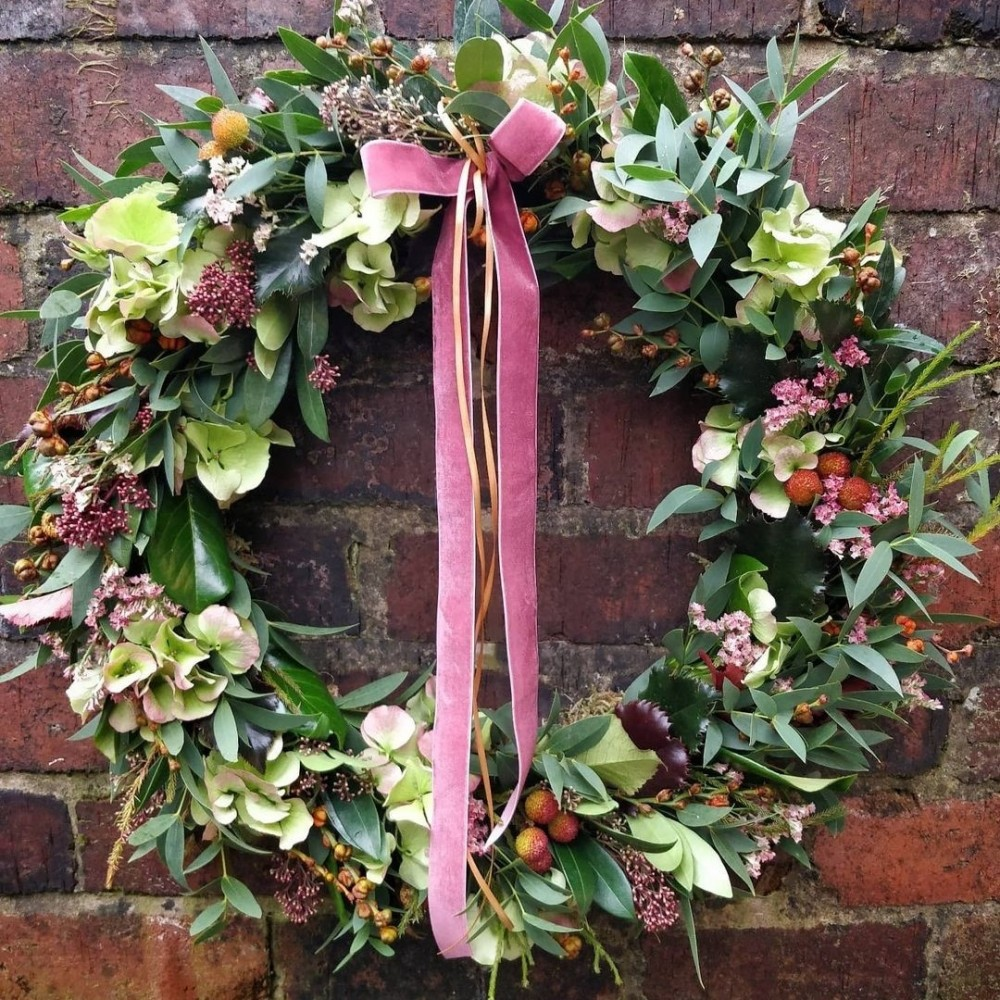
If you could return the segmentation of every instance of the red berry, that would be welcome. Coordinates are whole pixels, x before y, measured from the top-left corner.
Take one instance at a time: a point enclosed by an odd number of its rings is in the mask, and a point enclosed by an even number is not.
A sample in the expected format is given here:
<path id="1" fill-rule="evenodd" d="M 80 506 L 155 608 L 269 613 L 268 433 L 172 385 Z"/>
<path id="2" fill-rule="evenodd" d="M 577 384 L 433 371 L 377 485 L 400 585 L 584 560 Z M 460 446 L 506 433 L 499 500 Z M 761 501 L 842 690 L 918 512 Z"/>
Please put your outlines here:
<path id="1" fill-rule="evenodd" d="M 559 812 L 559 801 L 551 790 L 540 788 L 531 792 L 524 800 L 524 810 L 528 819 L 537 824 L 544 826 L 551 822 Z"/>
<path id="2" fill-rule="evenodd" d="M 837 497 L 839 503 L 844 509 L 852 511 L 859 511 L 869 502 L 872 496 L 872 487 L 867 481 L 860 477 L 855 476 L 848 479 L 841 488 Z"/>
<path id="3" fill-rule="evenodd" d="M 547 826 L 548 834 L 553 841 L 563 844 L 568 844 L 575 840 L 580 830 L 580 821 L 574 814 L 560 811 Z"/>
<path id="4" fill-rule="evenodd" d="M 515 850 L 519 858 L 533 871 L 539 874 L 543 874 L 549 871 L 553 864 L 549 839 L 545 831 L 538 827 L 527 827 L 518 834 L 515 840 Z"/>
<path id="5" fill-rule="evenodd" d="M 789 500 L 798 506 L 806 506 L 812 503 L 814 499 L 822 493 L 823 489 L 819 475 L 813 470 L 800 469 L 794 472 L 784 486 L 784 491 Z"/>
<path id="6" fill-rule="evenodd" d="M 851 464 L 848 456 L 840 452 L 831 451 L 821 453 L 818 458 L 817 471 L 821 478 L 825 479 L 832 476 L 843 477 L 849 477 L 851 470 Z"/>

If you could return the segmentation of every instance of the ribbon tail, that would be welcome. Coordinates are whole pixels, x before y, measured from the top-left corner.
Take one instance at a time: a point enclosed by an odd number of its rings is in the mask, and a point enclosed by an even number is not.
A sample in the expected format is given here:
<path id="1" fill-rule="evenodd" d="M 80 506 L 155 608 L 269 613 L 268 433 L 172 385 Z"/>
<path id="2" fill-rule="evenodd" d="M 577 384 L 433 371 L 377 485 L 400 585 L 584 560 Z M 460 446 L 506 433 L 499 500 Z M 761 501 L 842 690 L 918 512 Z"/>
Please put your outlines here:
<path id="1" fill-rule="evenodd" d="M 491 171 L 487 205 L 497 250 L 496 259 L 498 282 L 497 389 L 497 444 L 499 479 L 499 523 L 497 540 L 504 611 L 515 742 L 518 755 L 518 781 L 488 842 L 495 843 L 512 819 L 531 768 L 538 727 L 538 693 L 537 590 L 535 560 L 537 484 L 537 405 L 539 309 L 538 285 L 511 186 L 501 170 Z"/>
<path id="2" fill-rule="evenodd" d="M 439 556 L 436 705 L 432 747 L 433 817 L 430 834 L 428 904 L 433 933 L 442 953 L 449 958 L 470 956 L 466 911 L 466 870 L 469 787 L 470 722 L 473 709 L 473 666 L 475 654 L 476 550 L 474 501 L 456 385 L 455 342 L 451 304 L 454 291 L 452 242 L 446 235 L 439 242 L 433 266 L 433 350 Z M 460 284 L 466 401 L 472 398 L 465 245 L 463 240 Z M 448 234 L 455 223 L 455 211 L 465 211 L 465 195 L 447 205 L 442 232 Z"/>

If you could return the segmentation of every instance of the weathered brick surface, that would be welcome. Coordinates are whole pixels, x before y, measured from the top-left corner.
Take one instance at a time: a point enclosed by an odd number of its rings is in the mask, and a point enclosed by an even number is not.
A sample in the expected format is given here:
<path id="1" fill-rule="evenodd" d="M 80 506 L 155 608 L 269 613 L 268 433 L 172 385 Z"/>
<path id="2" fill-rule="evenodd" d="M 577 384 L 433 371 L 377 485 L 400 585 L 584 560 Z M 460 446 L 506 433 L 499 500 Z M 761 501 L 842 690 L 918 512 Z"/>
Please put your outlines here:
<path id="1" fill-rule="evenodd" d="M 283 972 L 284 1000 L 340 1000 L 344 997 L 363 996 L 372 1000 L 422 1000 L 433 997 L 443 1000 L 467 1000 L 482 995 L 482 972 L 474 963 L 463 961 L 446 962 L 439 959 L 426 929 L 422 928 L 419 939 L 404 940 L 397 947 L 397 957 L 389 962 L 375 958 L 374 953 L 366 951 L 356 958 L 334 977 L 333 970 L 343 958 L 346 950 L 340 942 L 317 952 L 331 928 L 321 920 L 317 920 L 303 927 L 281 922 L 274 929 L 274 955 Z"/>
<path id="2" fill-rule="evenodd" d="M 330 25 L 332 6 L 329 0 L 218 0 L 209 4 L 198 0 L 180 0 L 169 5 L 150 4 L 140 0 L 119 0 L 116 12 L 117 32 L 119 36 L 191 37 L 202 36 L 226 39 L 245 39 L 275 36 L 279 26 L 289 26 L 307 37 L 325 32 Z"/>
<path id="3" fill-rule="evenodd" d="M 56 798 L 17 791 L 0 791 L 0 895 L 21 895 L 45 892 L 72 892 L 74 885 L 73 835 L 66 806 Z"/>
<path id="4" fill-rule="evenodd" d="M 948 705 L 945 701 L 941 710 L 916 709 L 903 713 L 902 721 L 885 726 L 885 731 L 891 736 L 891 741 L 880 745 L 876 750 L 880 760 L 878 770 L 892 775 L 910 777 L 928 772 L 940 764 L 948 736 L 950 716 Z"/>
<path id="5" fill-rule="evenodd" d="M 998 139 L 1000 87 L 995 79 L 979 78 L 956 71 L 941 72 L 928 65 L 924 73 L 912 73 L 908 54 L 889 51 L 876 60 L 850 59 L 827 80 L 825 88 L 845 83 L 844 92 L 802 124 L 796 158 L 797 173 L 817 204 L 833 208 L 858 206 L 876 187 L 888 193 L 895 211 L 967 211 L 974 208 L 996 208 L 1000 202 L 1000 167 L 992 152 Z"/>
<path id="6" fill-rule="evenodd" d="M 951 800 L 918 805 L 904 795 L 887 794 L 873 795 L 850 802 L 844 831 L 836 837 L 823 832 L 817 837 L 815 859 L 824 884 L 834 889 L 843 905 L 896 906 L 957 902 L 978 903 L 994 898 L 1000 890 L 1000 875 L 994 862 L 1000 845 L 1000 833 L 994 820 L 997 807 L 996 797 L 974 802 Z"/>
<path id="7" fill-rule="evenodd" d="M 144 918 L 124 904 L 110 904 L 80 915 L 42 911 L 0 916 L 0 996 L 7 1000 L 30 996 L 31 1000 L 198 1000 L 269 1000 L 270 978 L 262 923 L 242 922 L 231 927 L 223 937 L 200 947 L 192 945 L 182 918 L 170 912 L 174 904 L 165 904 L 162 915 Z"/>
<path id="8" fill-rule="evenodd" d="M 80 727 L 80 721 L 71 710 L 65 696 L 67 682 L 58 667 L 45 666 L 0 686 L 0 771 L 63 772 L 101 769 L 105 760 L 88 741 L 69 741 L 69 737 Z M 0 673 L 7 671 L 22 661 L 28 654 L 30 646 L 24 643 L 2 642 L 0 646 Z"/>
<path id="9" fill-rule="evenodd" d="M 256 565 L 267 576 L 254 578 L 254 585 L 262 598 L 279 604 L 290 619 L 310 624 L 350 623 L 358 621 L 358 610 L 352 599 L 348 565 L 349 553 L 354 540 L 348 529 L 316 523 L 283 524 L 278 516 L 260 513 L 259 508 L 249 507 L 238 511 L 237 530 L 251 544 Z"/>
<path id="10" fill-rule="evenodd" d="M 611 37 L 625 37 L 629 39 L 728 38 L 764 38 L 785 32 L 794 25 L 799 13 L 799 3 L 795 0 L 713 0 L 707 2 L 639 3 L 634 0 L 609 0 L 597 14 Z M 405 36 L 441 37 L 451 34 L 453 4 L 448 0 L 435 0 L 425 3 L 414 0 L 398 0 L 386 6 L 387 25 L 390 31 Z"/>
<path id="11" fill-rule="evenodd" d="M 434 433 L 433 391 L 430 384 L 408 387 L 371 387 L 346 383 L 330 395 L 328 406 L 331 440 L 328 445 L 301 434 L 304 444 L 293 451 L 277 450 L 271 476 L 260 495 L 288 500 L 353 502 L 389 501 L 427 506 L 435 503 Z M 557 455 L 560 421 L 559 405 L 551 397 L 541 397 L 538 405 L 538 499 L 543 504 L 558 493 Z M 482 489 L 487 495 L 486 462 L 480 445 L 479 462 Z M 490 412 L 491 427 L 496 428 L 495 412 Z"/>
<path id="12" fill-rule="evenodd" d="M 942 1000 L 991 1000 L 1000 994 L 1000 927 L 994 915 L 985 916 L 965 915 L 953 918 L 946 926 L 941 941 L 941 963 L 937 996 Z"/>
<path id="13" fill-rule="evenodd" d="M 23 288 L 19 271 L 19 259 L 16 247 L 4 241 L 0 231 L 0 312 L 24 307 Z M 28 330 L 26 322 L 10 319 L 0 319 L 0 361 L 5 361 L 19 354 L 26 348 L 28 340 Z"/>
<path id="14" fill-rule="evenodd" d="M 699 432 L 697 420 L 703 416 L 711 402 L 707 397 L 686 393 L 682 390 L 662 397 L 651 398 L 631 387 L 615 392 L 597 392 L 590 394 L 586 413 L 584 455 L 588 473 L 590 500 L 597 506 L 609 508 L 654 507 L 674 486 L 697 480 L 697 474 L 691 465 L 690 450 Z"/>
<path id="15" fill-rule="evenodd" d="M 682 619 L 687 605 L 670 595 L 688 594 L 698 574 L 697 564 L 686 555 L 696 547 L 690 538 L 657 535 L 638 538 L 595 534 L 570 537 L 542 535 L 538 538 L 539 637 L 598 644 L 635 643 L 658 638 Z M 394 541 L 395 562 L 387 590 L 389 633 L 398 639 L 428 641 L 434 637 L 437 577 L 436 565 L 437 535 L 402 535 Z M 501 638 L 498 614 L 489 621 L 491 638 Z"/>
<path id="16" fill-rule="evenodd" d="M 113 169 L 119 150 L 148 133 L 140 113 L 177 119 L 177 106 L 155 86 L 167 80 L 174 85 L 209 88 L 209 75 L 202 58 L 193 46 L 148 48 L 141 53 L 133 48 L 107 44 L 77 51 L 72 58 L 60 47 L 0 47 L 0 77 L 8 82 L 8 101 L 21 111 L 0 119 L 0 208 L 10 204 L 78 200 L 79 195 L 71 179 L 57 165 L 74 149 L 99 166 Z M 220 46 L 219 55 L 232 67 L 232 49 Z M 237 83 L 246 83 L 236 71 L 232 74 Z M 45 88 L 39 88 L 36 81 L 45 80 Z"/>
<path id="17" fill-rule="evenodd" d="M 948 42 L 993 42 L 1000 34 L 1000 6 L 993 0 L 938 0 L 934 3 L 889 5 L 875 0 L 820 0 L 819 7 L 823 23 L 834 35 L 886 46 L 910 47 Z"/>
<path id="18" fill-rule="evenodd" d="M 699 945 L 705 989 L 701 989 L 690 966 L 685 940 L 676 935 L 661 943 L 649 938 L 644 947 L 649 972 L 644 983 L 646 1000 L 697 1000 L 707 996 L 714 1000 L 745 1000 L 751 998 L 833 997 L 854 1000 L 919 1000 L 924 997 L 925 970 L 924 949 L 929 936 L 927 924 L 915 919 L 898 925 L 861 923 L 855 925 L 814 927 L 810 929 L 766 928 L 700 932 Z"/>

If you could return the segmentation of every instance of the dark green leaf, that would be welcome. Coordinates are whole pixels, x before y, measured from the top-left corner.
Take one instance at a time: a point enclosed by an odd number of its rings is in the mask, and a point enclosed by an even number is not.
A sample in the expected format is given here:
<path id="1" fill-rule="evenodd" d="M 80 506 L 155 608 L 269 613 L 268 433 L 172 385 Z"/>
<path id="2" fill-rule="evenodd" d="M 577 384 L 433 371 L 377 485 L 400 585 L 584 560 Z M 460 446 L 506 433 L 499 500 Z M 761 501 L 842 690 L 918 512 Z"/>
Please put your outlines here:
<path id="1" fill-rule="evenodd" d="M 245 418 L 252 428 L 258 428 L 271 417 L 285 395 L 288 383 L 293 352 L 291 342 L 287 340 L 282 347 L 273 373 L 270 379 L 266 378 L 263 373 L 254 368 L 247 368 L 243 377 L 244 394 L 243 398 Z"/>
<path id="2" fill-rule="evenodd" d="M 305 423 L 310 432 L 319 439 L 326 442 L 330 441 L 328 417 L 322 392 L 309 382 L 307 367 L 312 365 L 299 354 L 296 359 L 295 370 L 296 391 L 300 412 Z"/>
<path id="3" fill-rule="evenodd" d="M 724 397 L 733 404 L 736 415 L 751 420 L 760 416 L 765 409 L 777 404 L 771 392 L 772 386 L 786 376 L 787 363 L 766 360 L 766 343 L 757 333 L 746 331 L 731 339 L 726 359 L 719 369 L 720 381 L 719 388 Z"/>
<path id="4" fill-rule="evenodd" d="M 239 739 L 235 719 L 231 705 L 227 699 L 221 698 L 216 705 L 212 720 L 212 729 L 215 742 L 217 748 L 225 760 L 232 762 L 237 761 L 239 754 Z"/>
<path id="5" fill-rule="evenodd" d="M 30 508 L 16 505 L 0 505 L 0 545 L 4 545 L 21 535 L 31 524 L 33 517 L 33 513 Z"/>
<path id="6" fill-rule="evenodd" d="M 499 0 L 526 27 L 533 30 L 538 30 L 548 32 L 553 28 L 553 19 L 532 0 Z"/>
<path id="7" fill-rule="evenodd" d="M 220 886 L 225 898 L 236 910 L 245 915 L 256 919 L 262 917 L 262 910 L 250 889 L 243 883 L 232 876 L 224 875 L 220 881 Z"/>
<path id="8" fill-rule="evenodd" d="M 499 125 L 510 111 L 509 107 L 503 99 L 496 95 L 487 92 L 473 91 L 467 91 L 460 94 L 448 104 L 448 114 L 469 116 L 488 128 L 492 129 Z"/>
<path id="9" fill-rule="evenodd" d="M 314 155 L 309 160 L 304 172 L 305 192 L 310 215 L 317 226 L 322 226 L 325 207 L 325 199 L 327 184 L 327 172 L 321 155 Z"/>
<path id="10" fill-rule="evenodd" d="M 406 672 L 399 672 L 379 679 L 338 697 L 337 702 L 340 708 L 345 711 L 355 711 L 386 702 L 392 694 L 398 690 L 407 677 Z"/>
<path id="11" fill-rule="evenodd" d="M 715 701 L 713 688 L 698 680 L 675 674 L 664 664 L 651 670 L 648 675 L 648 681 L 640 697 L 655 703 L 666 712 L 670 722 L 670 733 L 683 741 L 686 747 L 693 752 L 701 745 Z"/>
<path id="12" fill-rule="evenodd" d="M 340 79 L 347 75 L 347 69 L 340 59 L 333 55 L 327 50 L 319 48 L 313 41 L 287 28 L 279 27 L 278 32 L 286 48 L 305 70 L 318 79 L 330 83 Z"/>
<path id="13" fill-rule="evenodd" d="M 825 581 L 825 557 L 806 521 L 795 511 L 791 511 L 783 520 L 772 522 L 754 518 L 737 529 L 737 550 L 757 559 L 768 567 L 765 577 L 768 589 L 777 601 L 775 613 L 780 621 L 794 615 L 810 618 L 817 607 Z"/>
<path id="14" fill-rule="evenodd" d="M 657 505 L 646 528 L 649 533 L 676 514 L 699 513 L 717 509 L 722 503 L 724 499 L 723 495 L 714 490 L 691 484 L 685 484 L 674 489 Z"/>
<path id="15" fill-rule="evenodd" d="M 606 733 L 610 724 L 611 716 L 591 716 L 552 731 L 549 736 L 544 749 L 550 753 L 561 753 L 571 755 L 579 754 L 595 745 Z"/>
<path id="16" fill-rule="evenodd" d="M 243 171 L 237 178 L 232 181 L 226 189 L 226 197 L 235 200 L 241 199 L 267 185 L 274 179 L 278 168 L 278 159 L 273 156 L 269 156 L 264 159 L 257 161 Z"/>
<path id="17" fill-rule="evenodd" d="M 209 69 L 212 81 L 218 95 L 225 103 L 236 106 L 240 103 L 238 95 L 220 61 L 204 38 L 199 37 L 203 54 Z"/>
<path id="18" fill-rule="evenodd" d="M 610 854 L 595 841 L 585 836 L 581 836 L 572 844 L 580 865 L 589 867 L 594 877 L 593 901 L 611 915 L 628 921 L 635 921 L 635 910 L 630 885 L 624 873 Z"/>
<path id="19" fill-rule="evenodd" d="M 294 662 L 274 649 L 266 654 L 261 668 L 264 679 L 273 687 L 287 707 L 298 714 L 317 717 L 313 729 L 301 732 L 306 737 L 323 740 L 333 736 L 341 743 L 347 731 L 347 725 L 342 713 L 321 677 L 307 667 Z"/>
<path id="20" fill-rule="evenodd" d="M 382 859 L 386 847 L 385 834 L 382 821 L 372 796 L 362 795 L 347 801 L 324 796 L 327 811 L 330 822 L 344 840 L 356 850 L 373 859 Z"/>
<path id="21" fill-rule="evenodd" d="M 218 900 L 205 908 L 192 922 L 189 929 L 190 935 L 198 942 L 206 940 L 220 932 L 224 924 L 227 905 L 226 900 Z"/>
<path id="22" fill-rule="evenodd" d="M 684 121 L 689 115 L 686 101 L 672 75 L 656 57 L 629 52 L 624 57 L 625 74 L 633 81 L 639 92 L 639 100 L 634 113 L 633 123 L 635 128 L 649 135 L 655 134 L 661 107 L 665 107 L 669 112 L 675 124 Z"/>
<path id="23" fill-rule="evenodd" d="M 262 302 L 277 292 L 286 293 L 289 297 L 297 299 L 309 290 L 322 284 L 324 274 L 329 264 L 330 248 L 323 248 L 309 264 L 303 261 L 300 255 L 302 243 L 315 232 L 310 226 L 302 224 L 279 232 L 269 240 L 265 251 L 257 256 L 257 297 Z"/>
<path id="24" fill-rule="evenodd" d="M 462 44 L 455 58 L 455 66 L 454 70 L 456 85 L 460 91 L 468 90 L 480 82 L 498 82 L 502 80 L 504 69 L 504 54 L 499 42 L 492 38 L 472 37 Z"/>
<path id="25" fill-rule="evenodd" d="M 213 498 L 195 481 L 188 481 L 178 496 L 167 494 L 162 497 L 154 534 L 147 549 L 150 571 L 154 579 L 163 586 L 167 595 L 189 611 L 196 613 L 227 595 L 233 587 L 233 572 L 220 512 Z"/>

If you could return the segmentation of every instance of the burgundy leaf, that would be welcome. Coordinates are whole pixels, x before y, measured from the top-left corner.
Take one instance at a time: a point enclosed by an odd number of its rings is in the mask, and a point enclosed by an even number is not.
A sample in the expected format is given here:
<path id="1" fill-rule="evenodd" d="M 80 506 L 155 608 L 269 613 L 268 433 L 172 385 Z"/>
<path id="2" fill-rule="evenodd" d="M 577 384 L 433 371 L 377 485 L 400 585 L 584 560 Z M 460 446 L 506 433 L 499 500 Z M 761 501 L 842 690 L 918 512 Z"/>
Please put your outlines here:
<path id="1" fill-rule="evenodd" d="M 614 711 L 630 739 L 640 750 L 658 750 L 671 741 L 669 716 L 660 708 L 648 700 L 637 700 L 628 702 L 620 702 Z"/>

